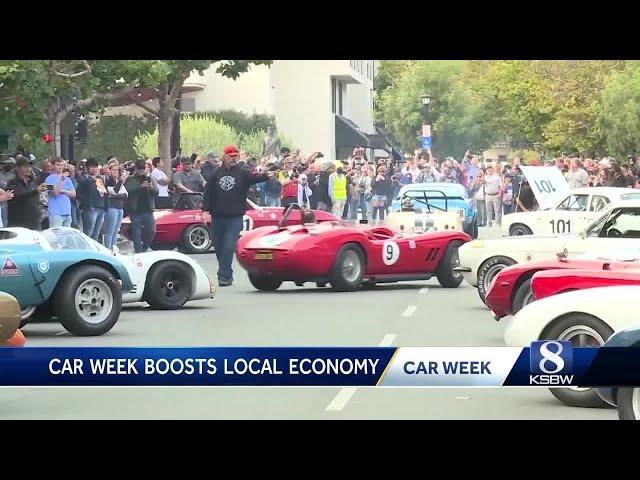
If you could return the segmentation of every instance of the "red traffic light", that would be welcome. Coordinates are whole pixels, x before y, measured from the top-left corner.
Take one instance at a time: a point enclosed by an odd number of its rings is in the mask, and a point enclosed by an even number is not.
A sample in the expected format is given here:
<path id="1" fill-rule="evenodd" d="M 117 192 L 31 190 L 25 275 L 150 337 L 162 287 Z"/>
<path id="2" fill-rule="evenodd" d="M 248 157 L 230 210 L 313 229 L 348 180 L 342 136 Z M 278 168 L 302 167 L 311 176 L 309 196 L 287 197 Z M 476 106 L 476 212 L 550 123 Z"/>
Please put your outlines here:
<path id="1" fill-rule="evenodd" d="M 50 133 L 46 133 L 43 137 L 44 142 L 47 143 L 51 143 L 53 139 L 53 138 Z"/>

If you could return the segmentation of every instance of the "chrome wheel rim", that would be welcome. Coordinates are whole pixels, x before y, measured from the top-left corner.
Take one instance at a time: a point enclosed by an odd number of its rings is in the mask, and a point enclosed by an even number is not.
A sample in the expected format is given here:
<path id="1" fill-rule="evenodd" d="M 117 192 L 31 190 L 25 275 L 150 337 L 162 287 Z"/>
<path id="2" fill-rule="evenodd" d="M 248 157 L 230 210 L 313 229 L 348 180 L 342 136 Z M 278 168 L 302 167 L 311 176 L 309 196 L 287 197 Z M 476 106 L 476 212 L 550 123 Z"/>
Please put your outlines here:
<path id="1" fill-rule="evenodd" d="M 37 307 L 35 306 L 30 306 L 20 311 L 20 319 L 21 321 L 29 319 L 33 314 L 35 311 Z"/>
<path id="2" fill-rule="evenodd" d="M 640 388 L 636 387 L 637 388 L 633 388 L 632 397 L 632 409 L 635 421 L 636 420 L 640 420 Z"/>
<path id="3" fill-rule="evenodd" d="M 458 253 L 457 248 L 455 252 L 452 256 L 451 262 L 451 266 L 453 274 L 453 277 L 457 279 L 461 277 L 461 273 L 454 270 L 452 269 L 454 269 L 460 265 L 460 262 Z"/>
<path id="4" fill-rule="evenodd" d="M 75 296 L 75 305 L 76 311 L 83 321 L 92 324 L 98 324 L 106 320 L 110 314 L 113 308 L 114 300 L 111 290 L 104 281 L 97 279 L 90 279 L 83 282 L 76 291 Z"/>
<path id="5" fill-rule="evenodd" d="M 531 289 L 529 289 L 523 300 L 522 305 L 522 307 L 524 307 L 531 303 L 535 300 L 535 298 Z"/>
<path id="6" fill-rule="evenodd" d="M 565 330 L 559 335 L 557 340 L 562 341 L 570 341 L 573 347 L 598 347 L 604 345 L 605 341 L 599 333 L 591 327 L 584 325 L 574 325 Z M 587 391 L 591 389 L 590 387 L 567 387 L 574 391 L 581 392 Z"/>
<path id="7" fill-rule="evenodd" d="M 361 272 L 361 268 L 360 259 L 357 253 L 353 250 L 349 250 L 344 254 L 342 266 L 342 270 L 343 278 L 348 282 L 353 282 L 357 280 Z"/>
<path id="8" fill-rule="evenodd" d="M 193 229 L 189 234 L 189 240 L 192 246 L 197 249 L 204 248 L 209 241 L 209 234 L 207 230 L 201 227 Z"/>
<path id="9" fill-rule="evenodd" d="M 484 277 L 484 281 L 483 282 L 485 290 L 485 295 L 489 292 L 492 287 L 497 275 L 502 269 L 506 268 L 506 265 L 502 264 L 497 264 L 490 266 Z"/>
<path id="10" fill-rule="evenodd" d="M 512 235 L 513 236 L 523 236 L 528 234 L 525 230 L 520 227 L 514 229 Z"/>

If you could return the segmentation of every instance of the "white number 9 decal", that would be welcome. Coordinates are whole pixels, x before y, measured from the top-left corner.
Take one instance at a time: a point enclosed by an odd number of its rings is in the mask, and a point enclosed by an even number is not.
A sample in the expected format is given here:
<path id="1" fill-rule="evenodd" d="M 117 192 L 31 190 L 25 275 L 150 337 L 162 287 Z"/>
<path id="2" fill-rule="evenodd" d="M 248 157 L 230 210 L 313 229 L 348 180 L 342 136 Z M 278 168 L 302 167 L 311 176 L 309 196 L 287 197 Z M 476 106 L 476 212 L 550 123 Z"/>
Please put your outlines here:
<path id="1" fill-rule="evenodd" d="M 253 221 L 251 217 L 247 215 L 244 215 L 243 218 L 243 231 L 249 231 L 253 229 Z"/>
<path id="2" fill-rule="evenodd" d="M 398 244 L 393 241 L 385 241 L 383 245 L 382 253 L 384 265 L 391 265 L 395 264 L 398 260 L 400 255 L 400 249 Z"/>

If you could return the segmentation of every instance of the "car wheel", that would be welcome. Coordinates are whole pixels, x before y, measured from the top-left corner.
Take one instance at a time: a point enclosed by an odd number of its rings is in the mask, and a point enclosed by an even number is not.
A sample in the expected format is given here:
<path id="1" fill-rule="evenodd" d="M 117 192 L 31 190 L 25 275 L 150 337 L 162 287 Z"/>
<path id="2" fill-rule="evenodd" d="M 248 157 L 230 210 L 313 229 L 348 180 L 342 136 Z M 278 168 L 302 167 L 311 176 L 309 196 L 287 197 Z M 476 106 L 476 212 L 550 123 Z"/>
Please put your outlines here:
<path id="1" fill-rule="evenodd" d="M 152 308 L 157 309 L 169 310 L 181 308 L 190 298 L 192 290 L 192 272 L 191 267 L 180 261 L 171 260 L 167 261 L 163 261 L 155 265 L 148 274 L 143 298 Z"/>
<path id="2" fill-rule="evenodd" d="M 47 322 L 51 321 L 54 315 L 51 309 L 50 302 L 34 307 L 30 307 L 21 311 L 21 317 L 20 328 L 21 328 L 30 323 L 34 323 Z M 33 308 L 33 312 L 29 313 L 30 309 Z"/>
<path id="3" fill-rule="evenodd" d="M 203 253 L 207 253 L 211 247 L 212 242 L 212 238 L 210 230 L 206 225 L 199 224 L 197 225 L 191 225 L 184 230 L 182 234 L 181 249 L 187 253 L 198 254 Z"/>
<path id="4" fill-rule="evenodd" d="M 251 283 L 257 290 L 266 291 L 274 291 L 278 289 L 281 285 L 282 281 L 274 278 L 271 276 L 265 275 L 249 274 L 249 279 Z"/>
<path id="5" fill-rule="evenodd" d="M 459 286 L 463 279 L 461 273 L 453 271 L 453 268 L 458 267 L 460 262 L 459 261 L 458 250 L 462 242 L 458 241 L 451 241 L 448 245 L 445 253 L 436 270 L 436 276 L 441 286 L 445 288 L 455 288 Z"/>
<path id="6" fill-rule="evenodd" d="M 533 233 L 531 229 L 525 225 L 521 224 L 515 224 L 510 227 L 509 231 L 509 235 L 511 236 L 515 236 L 532 235 L 532 232 Z"/>
<path id="7" fill-rule="evenodd" d="M 84 265 L 69 271 L 62 277 L 56 290 L 54 301 L 54 313 L 64 328 L 74 335 L 83 336 L 93 336 L 102 335 L 109 331 L 118 321 L 122 304 L 122 293 L 118 283 L 112 274 L 101 267 L 90 265 Z"/>
<path id="8" fill-rule="evenodd" d="M 552 324 L 541 336 L 540 340 L 551 340 L 570 341 L 574 347 L 598 347 L 603 345 L 610 336 L 614 333 L 612 329 L 597 317 L 581 313 L 573 313 L 562 318 Z M 569 406 L 589 408 L 604 408 L 611 407 L 598 396 L 595 388 L 567 387 L 563 388 L 550 388 L 551 393 L 563 403 Z"/>
<path id="9" fill-rule="evenodd" d="M 530 277 L 517 289 L 513 299 L 512 310 L 514 315 L 528 304 L 532 303 L 535 299 L 531 288 L 532 278 Z"/>
<path id="10" fill-rule="evenodd" d="M 360 286 L 365 272 L 365 263 L 364 256 L 360 247 L 352 243 L 343 246 L 339 251 L 333 266 L 330 278 L 330 282 L 333 289 L 340 292 L 353 291 L 357 290 Z"/>
<path id="11" fill-rule="evenodd" d="M 620 388 L 617 392 L 617 403 L 618 415 L 620 420 L 640 420 L 640 388 L 637 387 L 633 388 Z"/>
<path id="12" fill-rule="evenodd" d="M 497 274 L 503 269 L 516 263 L 518 263 L 508 257 L 502 256 L 494 256 L 484 261 L 478 270 L 477 281 L 478 285 L 477 289 L 482 302 L 486 304 L 486 295 L 490 289 Z"/>

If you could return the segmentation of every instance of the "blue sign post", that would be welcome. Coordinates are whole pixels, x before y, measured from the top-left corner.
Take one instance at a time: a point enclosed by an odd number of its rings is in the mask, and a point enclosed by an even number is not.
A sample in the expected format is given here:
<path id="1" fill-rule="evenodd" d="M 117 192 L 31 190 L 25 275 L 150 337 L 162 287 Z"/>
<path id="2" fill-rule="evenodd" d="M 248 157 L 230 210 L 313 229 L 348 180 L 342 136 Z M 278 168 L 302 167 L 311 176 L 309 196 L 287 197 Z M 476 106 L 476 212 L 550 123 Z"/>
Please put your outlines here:
<path id="1" fill-rule="evenodd" d="M 432 137 L 428 136 L 430 137 L 422 137 L 422 148 L 427 149 L 431 149 L 432 147 Z"/>

